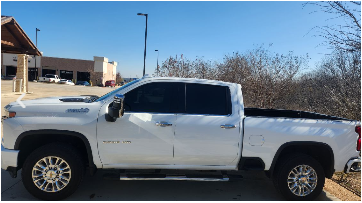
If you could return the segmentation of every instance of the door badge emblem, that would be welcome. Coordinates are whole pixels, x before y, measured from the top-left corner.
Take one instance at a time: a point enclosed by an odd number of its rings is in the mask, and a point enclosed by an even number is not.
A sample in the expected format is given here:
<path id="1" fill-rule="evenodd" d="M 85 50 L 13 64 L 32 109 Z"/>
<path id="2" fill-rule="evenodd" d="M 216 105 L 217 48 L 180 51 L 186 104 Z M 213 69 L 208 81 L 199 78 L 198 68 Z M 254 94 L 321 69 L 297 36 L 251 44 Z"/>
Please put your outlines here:
<path id="1" fill-rule="evenodd" d="M 103 144 L 118 144 L 121 142 L 119 141 L 103 141 Z"/>

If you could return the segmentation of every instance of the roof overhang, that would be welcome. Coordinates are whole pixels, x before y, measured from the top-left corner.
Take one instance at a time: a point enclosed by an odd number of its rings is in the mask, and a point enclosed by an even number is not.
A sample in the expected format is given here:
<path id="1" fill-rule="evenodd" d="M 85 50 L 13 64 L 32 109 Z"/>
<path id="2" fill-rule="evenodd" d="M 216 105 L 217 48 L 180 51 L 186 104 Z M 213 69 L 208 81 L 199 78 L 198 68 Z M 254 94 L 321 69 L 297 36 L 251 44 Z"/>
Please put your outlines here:
<path id="1" fill-rule="evenodd" d="M 1 52 L 3 53 L 24 54 L 41 56 L 42 55 L 38 49 L 37 48 L 24 31 L 13 17 L 9 16 L 1 16 Z"/>

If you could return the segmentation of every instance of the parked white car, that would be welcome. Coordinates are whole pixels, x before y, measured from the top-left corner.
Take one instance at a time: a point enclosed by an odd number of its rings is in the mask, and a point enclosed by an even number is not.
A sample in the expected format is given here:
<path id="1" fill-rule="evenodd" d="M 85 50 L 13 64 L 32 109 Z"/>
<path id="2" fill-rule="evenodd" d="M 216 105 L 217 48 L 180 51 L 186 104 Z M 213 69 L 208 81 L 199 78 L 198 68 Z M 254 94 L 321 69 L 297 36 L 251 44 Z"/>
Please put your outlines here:
<path id="1" fill-rule="evenodd" d="M 58 75 L 50 74 L 46 74 L 45 77 L 39 77 L 38 83 L 39 82 L 48 82 L 53 83 L 51 82 L 58 83 L 60 81 L 60 77 L 59 79 Z"/>
<path id="2" fill-rule="evenodd" d="M 76 85 L 71 81 L 73 80 L 61 79 L 60 80 L 58 83 L 61 84 L 74 85 Z"/>
<path id="3" fill-rule="evenodd" d="M 266 175 L 272 179 L 278 191 L 288 200 L 312 200 L 322 192 L 326 177 L 331 179 L 333 172 L 360 172 L 361 129 L 360 122 L 311 112 L 244 108 L 241 85 L 227 82 L 197 79 L 171 78 L 154 78 L 146 76 L 129 83 L 101 97 L 93 96 L 80 96 L 54 97 L 23 101 L 25 108 L 14 102 L 6 106 L 7 117 L 3 121 L 3 135 L 1 152 L 2 168 L 10 172 L 12 177 L 16 177 L 18 170 L 22 168 L 22 181 L 26 189 L 37 198 L 47 200 L 61 200 L 72 194 L 80 184 L 87 166 L 92 176 L 98 169 L 121 169 L 112 177 L 119 180 L 173 180 L 220 181 L 237 180 L 241 178 L 240 170 L 256 170 L 265 171 Z"/>

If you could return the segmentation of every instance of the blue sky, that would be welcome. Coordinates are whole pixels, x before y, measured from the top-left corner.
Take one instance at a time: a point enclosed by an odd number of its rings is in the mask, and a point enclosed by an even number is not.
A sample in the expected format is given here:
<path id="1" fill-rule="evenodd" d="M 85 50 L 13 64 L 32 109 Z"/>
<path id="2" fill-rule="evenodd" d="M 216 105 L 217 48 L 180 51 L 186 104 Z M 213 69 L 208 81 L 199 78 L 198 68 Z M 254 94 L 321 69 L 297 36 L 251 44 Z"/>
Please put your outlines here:
<path id="1" fill-rule="evenodd" d="M 144 43 L 145 17 L 135 15 L 139 12 L 149 13 L 148 26 L 146 72 L 152 74 L 156 67 L 157 52 L 153 51 L 157 48 L 160 52 L 159 61 L 163 61 L 170 56 L 183 55 L 190 59 L 203 56 L 205 60 L 222 61 L 223 56 L 237 51 L 244 52 L 262 45 L 267 48 L 272 42 L 271 51 L 282 54 L 292 51 L 297 55 L 310 55 L 309 65 L 312 69 L 318 61 L 332 51 L 324 46 L 318 46 L 323 42 L 323 38 L 314 36 L 316 32 L 307 33 L 314 27 L 326 25 L 334 23 L 328 19 L 333 17 L 321 12 L 310 13 L 319 9 L 314 6 L 303 7 L 303 2 L 1 2 L 1 14 L 13 16 L 35 44 L 35 27 L 39 28 L 38 37 L 38 47 L 40 51 L 44 52 L 44 56 L 93 60 L 93 56 L 105 56 L 111 61 L 118 61 L 117 70 L 125 77 L 142 76 Z"/>

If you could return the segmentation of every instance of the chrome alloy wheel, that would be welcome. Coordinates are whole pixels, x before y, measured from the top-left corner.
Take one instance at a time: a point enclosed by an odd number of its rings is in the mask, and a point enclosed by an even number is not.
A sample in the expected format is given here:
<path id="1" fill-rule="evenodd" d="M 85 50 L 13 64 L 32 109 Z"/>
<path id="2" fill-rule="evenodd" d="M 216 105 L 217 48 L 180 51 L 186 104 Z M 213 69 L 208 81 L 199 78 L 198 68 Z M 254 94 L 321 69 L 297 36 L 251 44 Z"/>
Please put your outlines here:
<path id="1" fill-rule="evenodd" d="M 310 194 L 316 188 L 317 184 L 317 180 L 318 180 L 316 171 L 311 167 L 307 165 L 299 165 L 291 170 L 290 174 L 289 172 L 287 183 L 290 190 L 294 195 L 299 196 L 306 196 Z"/>
<path id="2" fill-rule="evenodd" d="M 64 159 L 54 156 L 48 156 L 39 160 L 34 166 L 32 172 L 32 178 L 35 185 L 41 190 L 45 192 L 57 192 L 63 189 L 68 185 L 71 178 L 71 169 L 68 163 Z"/>

